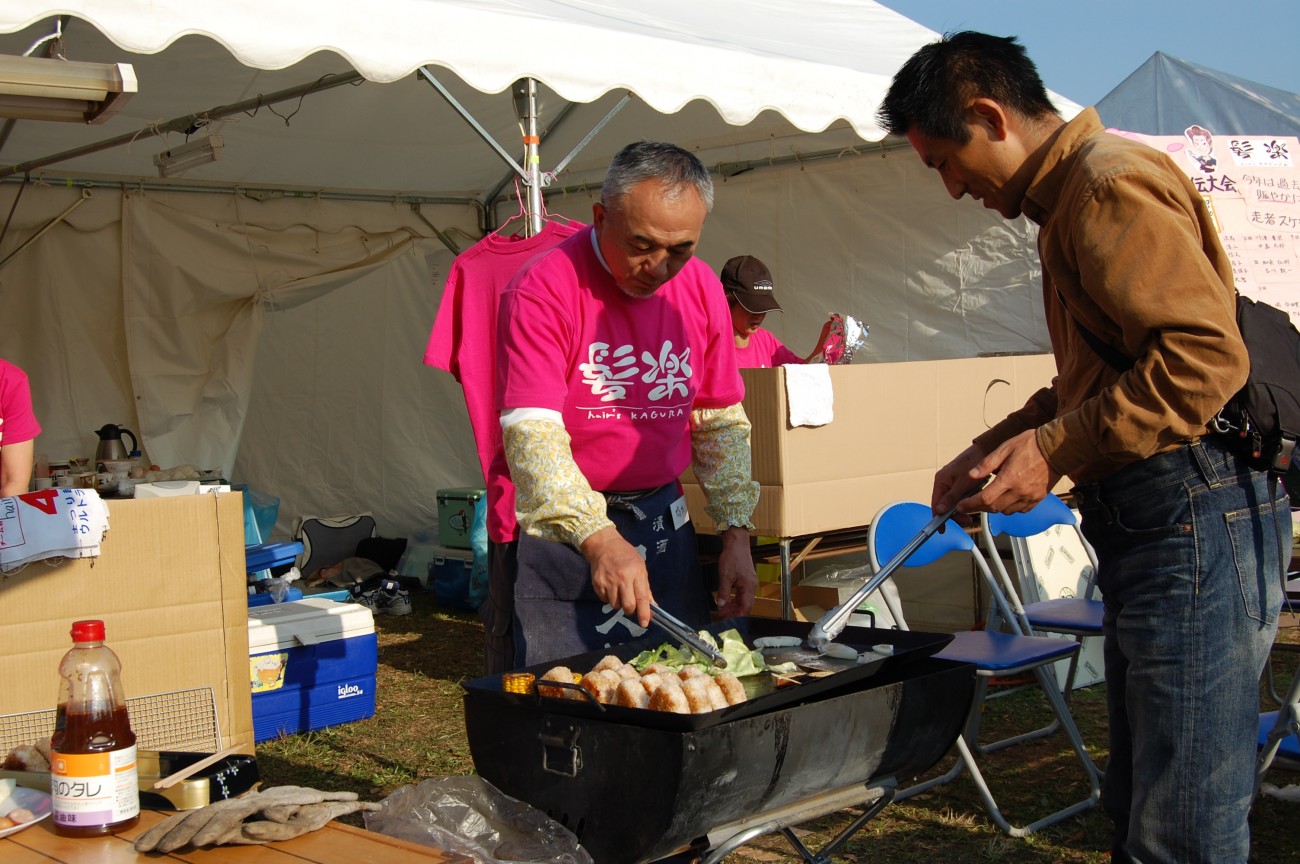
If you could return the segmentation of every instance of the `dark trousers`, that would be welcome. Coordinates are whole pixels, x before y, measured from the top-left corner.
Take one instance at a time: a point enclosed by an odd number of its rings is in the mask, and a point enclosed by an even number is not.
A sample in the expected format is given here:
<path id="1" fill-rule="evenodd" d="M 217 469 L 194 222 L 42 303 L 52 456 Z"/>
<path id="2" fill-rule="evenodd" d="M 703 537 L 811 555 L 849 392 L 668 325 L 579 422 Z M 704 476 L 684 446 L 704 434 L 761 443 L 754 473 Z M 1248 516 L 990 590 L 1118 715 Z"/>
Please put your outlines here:
<path id="1" fill-rule="evenodd" d="M 488 596 L 480 606 L 478 611 L 485 628 L 484 675 L 501 674 L 513 668 L 514 648 L 513 626 L 514 612 L 514 586 L 517 569 L 518 541 L 505 543 L 489 542 L 488 561 L 489 587 Z"/>

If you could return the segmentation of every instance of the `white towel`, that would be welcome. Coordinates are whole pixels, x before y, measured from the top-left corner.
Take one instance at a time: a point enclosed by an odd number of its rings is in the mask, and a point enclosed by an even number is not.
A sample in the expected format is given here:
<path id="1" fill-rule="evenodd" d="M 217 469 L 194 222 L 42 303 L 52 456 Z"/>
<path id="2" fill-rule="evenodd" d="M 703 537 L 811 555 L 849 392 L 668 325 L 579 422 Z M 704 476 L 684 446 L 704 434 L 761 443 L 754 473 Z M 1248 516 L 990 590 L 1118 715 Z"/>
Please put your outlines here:
<path id="1" fill-rule="evenodd" d="M 100 543 L 108 528 L 108 508 L 94 489 L 74 488 L 44 490 L 0 499 L 0 571 L 11 572 L 32 561 L 54 558 L 77 558 L 98 556 Z"/>
<path id="2" fill-rule="evenodd" d="M 792 427 L 805 426 L 819 426 L 829 424 L 833 419 L 833 390 L 828 366 L 824 364 L 785 364 L 787 398 L 789 409 L 789 422 Z"/>

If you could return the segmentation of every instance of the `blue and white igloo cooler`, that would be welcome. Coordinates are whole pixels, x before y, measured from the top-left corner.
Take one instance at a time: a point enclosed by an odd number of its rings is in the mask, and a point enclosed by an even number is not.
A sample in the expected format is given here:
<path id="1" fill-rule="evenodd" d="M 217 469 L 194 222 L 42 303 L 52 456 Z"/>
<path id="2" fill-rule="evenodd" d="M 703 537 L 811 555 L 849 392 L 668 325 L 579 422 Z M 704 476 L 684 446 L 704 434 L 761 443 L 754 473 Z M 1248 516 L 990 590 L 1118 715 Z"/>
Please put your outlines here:
<path id="1" fill-rule="evenodd" d="M 250 677 L 254 740 L 258 743 L 286 734 L 303 732 L 368 718 L 374 715 L 377 662 L 377 642 L 372 612 L 363 605 L 318 598 L 300 600 L 249 609 Z"/>

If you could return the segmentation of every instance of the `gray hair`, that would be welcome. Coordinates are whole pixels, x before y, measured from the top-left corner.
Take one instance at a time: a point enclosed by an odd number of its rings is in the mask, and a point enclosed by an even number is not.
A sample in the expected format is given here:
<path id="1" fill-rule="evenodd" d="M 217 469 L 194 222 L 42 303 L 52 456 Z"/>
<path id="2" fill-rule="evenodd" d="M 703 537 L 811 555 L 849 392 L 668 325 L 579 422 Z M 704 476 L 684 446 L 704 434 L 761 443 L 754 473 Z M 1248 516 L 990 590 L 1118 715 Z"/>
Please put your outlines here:
<path id="1" fill-rule="evenodd" d="M 615 155 L 611 162 L 602 187 L 601 202 L 607 209 L 614 209 L 635 185 L 646 180 L 658 180 L 675 192 L 690 186 L 698 193 L 708 212 L 712 210 L 714 195 L 713 181 L 706 168 L 695 155 L 673 144 L 642 141 L 626 146 Z"/>

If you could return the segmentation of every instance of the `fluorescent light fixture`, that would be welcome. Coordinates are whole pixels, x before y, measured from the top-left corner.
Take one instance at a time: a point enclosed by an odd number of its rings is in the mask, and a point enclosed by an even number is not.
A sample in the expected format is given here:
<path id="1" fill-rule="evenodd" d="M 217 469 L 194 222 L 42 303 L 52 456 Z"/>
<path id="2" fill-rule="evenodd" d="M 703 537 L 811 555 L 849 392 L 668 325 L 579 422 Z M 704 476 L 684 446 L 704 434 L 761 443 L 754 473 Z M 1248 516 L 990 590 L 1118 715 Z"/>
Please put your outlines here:
<path id="1" fill-rule="evenodd" d="M 129 64 L 94 63 L 34 57 L 0 56 L 0 118 L 78 122 L 93 124 L 103 123 L 125 103 L 138 89 L 133 67 Z"/>
<path id="2" fill-rule="evenodd" d="M 197 139 L 157 153 L 153 159 L 160 176 L 166 177 L 181 173 L 191 168 L 219 160 L 222 154 L 223 142 L 220 136 L 210 134 Z"/>

